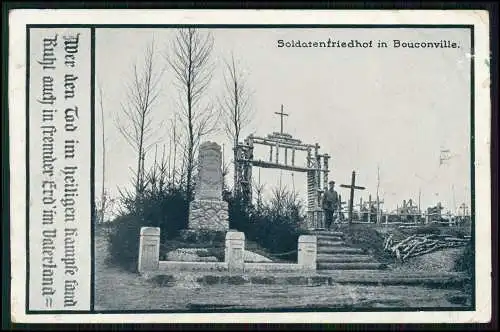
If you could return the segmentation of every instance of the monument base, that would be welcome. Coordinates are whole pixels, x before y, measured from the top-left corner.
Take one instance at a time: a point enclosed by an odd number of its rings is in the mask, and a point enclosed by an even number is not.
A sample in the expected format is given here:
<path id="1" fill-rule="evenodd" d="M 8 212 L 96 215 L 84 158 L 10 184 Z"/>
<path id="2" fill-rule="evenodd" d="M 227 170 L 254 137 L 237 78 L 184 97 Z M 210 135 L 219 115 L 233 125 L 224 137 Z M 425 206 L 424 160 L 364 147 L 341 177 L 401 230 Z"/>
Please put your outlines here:
<path id="1" fill-rule="evenodd" d="M 222 231 L 206 229 L 184 229 L 180 231 L 180 237 L 184 242 L 193 243 L 200 243 L 218 245 L 223 244 L 225 240 L 226 232 L 228 231 Z"/>
<path id="2" fill-rule="evenodd" d="M 189 221 L 188 228 L 191 229 L 198 230 L 205 229 L 203 230 L 225 231 L 229 230 L 228 213 L 228 203 L 220 200 L 194 200 L 190 203 L 189 210 Z"/>

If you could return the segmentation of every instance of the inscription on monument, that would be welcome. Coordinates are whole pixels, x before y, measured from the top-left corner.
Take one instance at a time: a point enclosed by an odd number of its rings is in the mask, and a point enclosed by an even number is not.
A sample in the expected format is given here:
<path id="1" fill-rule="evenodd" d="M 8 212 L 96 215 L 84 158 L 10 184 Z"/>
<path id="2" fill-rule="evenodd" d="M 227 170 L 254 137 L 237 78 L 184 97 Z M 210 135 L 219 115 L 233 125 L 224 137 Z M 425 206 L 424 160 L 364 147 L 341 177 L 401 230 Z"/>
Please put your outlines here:
<path id="1" fill-rule="evenodd" d="M 200 146 L 199 153 L 199 168 L 198 179 L 196 189 L 196 199 L 201 200 L 222 200 L 222 189 L 221 148 L 217 143 L 209 142 L 205 142 Z"/>

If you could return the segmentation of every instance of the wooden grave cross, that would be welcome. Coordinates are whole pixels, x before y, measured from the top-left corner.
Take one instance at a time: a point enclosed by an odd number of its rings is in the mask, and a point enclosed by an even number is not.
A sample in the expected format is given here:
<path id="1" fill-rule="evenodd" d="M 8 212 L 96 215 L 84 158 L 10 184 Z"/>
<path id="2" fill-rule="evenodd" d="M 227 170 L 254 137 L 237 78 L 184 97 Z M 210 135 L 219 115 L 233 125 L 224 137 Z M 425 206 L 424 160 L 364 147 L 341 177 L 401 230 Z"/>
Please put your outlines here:
<path id="1" fill-rule="evenodd" d="M 379 219 L 379 215 L 380 205 L 384 203 L 384 201 L 379 199 L 379 197 L 377 197 L 377 200 L 373 201 L 372 202 L 372 197 L 370 193 L 369 197 L 368 206 L 369 213 L 368 211 L 368 223 L 370 223 L 372 222 L 371 218 L 372 212 L 372 207 L 375 206 L 376 210 L 376 220 L 377 224 L 380 220 Z"/>
<path id="2" fill-rule="evenodd" d="M 367 217 L 368 223 L 371 223 L 372 205 L 377 202 L 376 201 L 372 201 L 372 197 L 370 193 L 369 197 L 368 206 L 368 219 Z"/>
<path id="3" fill-rule="evenodd" d="M 338 212 L 339 220 L 337 221 L 341 222 L 343 219 L 344 207 L 342 207 L 348 203 L 349 202 L 343 201 L 342 202 L 342 198 L 340 194 L 339 197 L 339 210 L 338 208 L 339 214 Z"/>
<path id="4" fill-rule="evenodd" d="M 466 204 L 464 203 L 462 203 L 459 208 L 462 209 L 463 217 L 465 217 L 468 213 L 468 208 Z"/>
<path id="5" fill-rule="evenodd" d="M 353 211 L 354 191 L 355 189 L 359 190 L 363 190 L 367 188 L 359 186 L 355 186 L 355 171 L 352 171 L 351 181 L 351 185 L 349 185 L 341 184 L 340 187 L 346 188 L 350 188 L 350 192 L 349 209 L 348 213 L 349 223 L 352 223 Z"/>
<path id="6" fill-rule="evenodd" d="M 384 200 L 380 200 L 379 196 L 377 196 L 376 204 L 377 206 L 377 217 L 376 222 L 379 223 L 380 223 L 381 214 L 380 205 L 382 205 L 384 202 Z"/>

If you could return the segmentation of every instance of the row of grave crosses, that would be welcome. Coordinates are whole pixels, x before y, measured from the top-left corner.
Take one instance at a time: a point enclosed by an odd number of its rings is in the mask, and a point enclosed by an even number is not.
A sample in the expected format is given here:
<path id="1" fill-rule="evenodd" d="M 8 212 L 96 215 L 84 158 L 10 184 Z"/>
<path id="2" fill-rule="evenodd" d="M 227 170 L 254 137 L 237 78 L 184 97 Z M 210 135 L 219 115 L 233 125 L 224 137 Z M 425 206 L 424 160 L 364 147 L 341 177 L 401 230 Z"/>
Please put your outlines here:
<path id="1" fill-rule="evenodd" d="M 280 131 L 264 137 L 259 137 L 251 135 L 245 139 L 244 144 L 237 143 L 236 148 L 237 168 L 234 181 L 237 185 L 235 189 L 251 200 L 251 188 L 252 166 L 284 169 L 308 173 L 308 205 L 311 210 L 315 210 L 319 207 L 320 197 L 327 185 L 329 171 L 328 166 L 329 154 L 319 154 L 319 144 L 305 144 L 288 134 L 284 133 L 284 117 L 288 117 L 289 113 L 284 113 L 283 104 L 281 110 L 274 113 L 280 116 Z M 350 190 L 348 202 L 340 202 L 341 206 L 348 203 L 348 221 L 353 222 L 354 206 L 358 205 L 360 214 L 368 215 L 368 222 L 372 222 L 372 216 L 376 215 L 376 221 L 380 223 L 381 213 L 381 205 L 385 202 L 377 196 L 374 201 L 369 194 L 369 201 L 364 203 L 360 197 L 359 205 L 354 203 L 354 196 L 355 190 L 365 190 L 366 188 L 356 184 L 356 174 L 353 170 L 350 184 L 343 184 L 339 186 Z M 415 206 L 411 199 L 396 208 L 396 214 L 403 216 L 417 215 L 421 213 L 420 207 Z M 253 152 L 254 144 L 268 145 L 270 149 L 269 161 L 253 160 Z M 307 151 L 307 163 L 306 167 L 295 165 L 295 151 Z M 443 208 L 439 205 L 428 209 L 427 215 L 440 215 Z M 463 204 L 459 207 L 464 217 L 468 214 L 467 205 Z M 280 148 L 284 148 L 284 163 L 280 163 L 279 153 Z M 291 163 L 288 163 L 288 150 L 291 150 Z"/>

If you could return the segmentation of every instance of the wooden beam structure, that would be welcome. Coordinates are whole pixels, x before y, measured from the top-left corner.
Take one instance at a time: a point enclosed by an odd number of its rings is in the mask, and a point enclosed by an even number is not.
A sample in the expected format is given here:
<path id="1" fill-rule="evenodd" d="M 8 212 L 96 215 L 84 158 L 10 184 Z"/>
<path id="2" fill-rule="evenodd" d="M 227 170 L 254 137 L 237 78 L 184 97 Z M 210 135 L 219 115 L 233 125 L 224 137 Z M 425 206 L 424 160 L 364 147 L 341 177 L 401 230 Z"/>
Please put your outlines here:
<path id="1" fill-rule="evenodd" d="M 324 222 L 324 218 L 321 207 L 321 197 L 328 183 L 329 165 L 330 156 L 327 154 L 319 154 L 320 145 L 316 143 L 314 144 L 306 144 L 288 134 L 283 132 L 283 118 L 290 115 L 283 112 L 283 106 L 280 112 L 274 112 L 281 116 L 280 127 L 280 132 L 274 132 L 266 137 L 262 137 L 250 135 L 244 140 L 244 143 L 237 143 L 235 147 L 238 157 L 235 161 L 235 166 L 237 174 L 234 178 L 238 181 L 234 184 L 235 194 L 242 195 L 243 198 L 249 205 L 252 200 L 252 192 L 251 185 L 252 183 L 251 172 L 252 167 L 257 167 L 307 173 L 307 197 L 308 228 L 320 228 Z M 269 146 L 269 160 L 254 159 L 253 153 L 255 145 Z M 305 165 L 303 166 L 296 163 L 296 152 L 298 151 L 306 152 Z M 285 160 L 280 160 L 280 150 L 284 150 L 281 158 Z M 291 165 L 289 162 L 289 154 L 291 154 Z"/>

